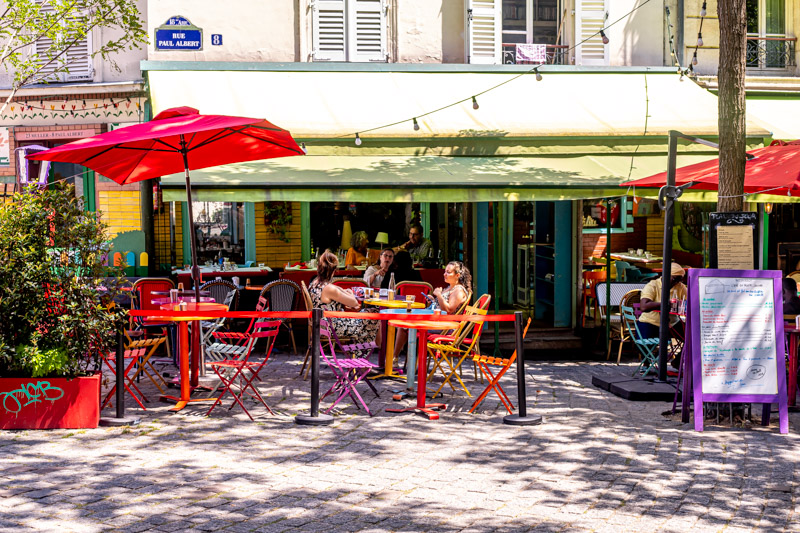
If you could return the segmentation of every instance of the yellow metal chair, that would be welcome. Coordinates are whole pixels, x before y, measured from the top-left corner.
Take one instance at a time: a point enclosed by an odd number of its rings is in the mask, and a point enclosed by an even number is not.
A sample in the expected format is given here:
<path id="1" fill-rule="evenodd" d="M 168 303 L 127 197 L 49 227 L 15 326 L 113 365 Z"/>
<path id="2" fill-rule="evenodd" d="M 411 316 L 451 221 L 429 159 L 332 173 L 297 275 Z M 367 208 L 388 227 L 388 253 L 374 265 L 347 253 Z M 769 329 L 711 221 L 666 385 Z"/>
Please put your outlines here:
<path id="1" fill-rule="evenodd" d="M 479 353 L 479 342 L 482 329 L 483 321 L 463 321 L 454 335 L 434 335 L 428 343 L 428 352 L 433 356 L 434 366 L 428 377 L 428 382 L 432 379 L 437 370 L 444 376 L 444 381 L 433 394 L 434 398 L 441 391 L 445 384 L 449 385 L 455 393 L 456 389 L 450 381 L 454 376 L 470 398 L 471 394 L 458 373 L 462 364 L 467 358 Z M 482 315 L 486 315 L 491 299 L 491 295 L 485 294 L 478 299 L 474 306 L 466 306 L 464 316 Z M 447 364 L 448 370 L 442 365 Z"/>

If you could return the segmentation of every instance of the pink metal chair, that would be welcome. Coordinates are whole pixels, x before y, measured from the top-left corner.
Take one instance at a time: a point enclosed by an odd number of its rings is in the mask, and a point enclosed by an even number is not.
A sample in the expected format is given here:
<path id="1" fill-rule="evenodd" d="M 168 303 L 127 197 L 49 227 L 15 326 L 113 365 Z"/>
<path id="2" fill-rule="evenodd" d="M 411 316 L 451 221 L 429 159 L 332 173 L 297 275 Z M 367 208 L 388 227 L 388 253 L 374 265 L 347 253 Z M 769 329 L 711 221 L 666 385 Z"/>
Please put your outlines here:
<path id="1" fill-rule="evenodd" d="M 338 392 L 338 396 L 325 412 L 329 413 L 345 396 L 349 396 L 358 409 L 358 402 L 363 406 L 369 416 L 373 415 L 356 388 L 360 382 L 365 381 L 378 398 L 379 394 L 372 383 L 364 379 L 369 372 L 378 366 L 368 361 L 366 357 L 360 358 L 341 359 L 337 357 L 334 344 L 340 346 L 343 352 L 361 351 L 362 353 L 367 349 L 371 351 L 376 347 L 375 343 L 349 345 L 349 350 L 345 350 L 340 344 L 333 328 L 326 319 L 322 319 L 320 326 L 320 351 L 324 360 L 334 375 L 335 381 L 331 387 L 321 396 L 320 401 L 333 392 Z"/>

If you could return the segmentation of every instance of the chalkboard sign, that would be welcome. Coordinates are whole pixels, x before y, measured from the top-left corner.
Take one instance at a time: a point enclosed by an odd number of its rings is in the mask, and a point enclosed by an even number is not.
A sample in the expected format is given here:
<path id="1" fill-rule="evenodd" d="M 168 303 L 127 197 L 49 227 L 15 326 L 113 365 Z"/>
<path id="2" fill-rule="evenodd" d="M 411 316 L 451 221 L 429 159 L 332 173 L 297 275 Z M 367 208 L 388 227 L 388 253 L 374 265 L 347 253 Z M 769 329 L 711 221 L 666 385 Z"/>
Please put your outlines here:
<path id="1" fill-rule="evenodd" d="M 695 430 L 703 430 L 702 406 L 704 401 L 770 404 L 778 401 L 780 409 L 780 432 L 788 433 L 788 412 L 784 352 L 781 273 L 776 271 L 703 269 L 689 269 L 689 352 L 694 385 Z"/>
<path id="2" fill-rule="evenodd" d="M 710 244 L 710 264 L 711 268 L 726 269 L 748 270 L 757 268 L 758 213 L 754 212 L 733 212 L 727 213 L 711 212 L 709 216 Z"/>

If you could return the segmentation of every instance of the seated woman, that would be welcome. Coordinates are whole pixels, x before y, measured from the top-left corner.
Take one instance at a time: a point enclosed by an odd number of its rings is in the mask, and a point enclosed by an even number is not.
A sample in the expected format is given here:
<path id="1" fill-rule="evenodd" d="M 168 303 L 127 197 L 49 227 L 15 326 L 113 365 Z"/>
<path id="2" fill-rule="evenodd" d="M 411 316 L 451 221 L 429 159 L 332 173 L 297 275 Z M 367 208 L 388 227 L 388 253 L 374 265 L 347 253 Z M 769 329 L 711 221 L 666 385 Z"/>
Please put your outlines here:
<path id="1" fill-rule="evenodd" d="M 389 272 L 394 260 L 394 251 L 390 247 L 381 252 L 380 258 L 378 263 L 371 266 L 366 270 L 363 278 L 369 287 L 376 288 L 380 288 L 384 278 Z"/>
<path id="2" fill-rule="evenodd" d="M 398 251 L 394 256 L 393 262 L 388 271 L 385 275 L 381 283 L 381 288 L 388 288 L 392 278 L 393 273 L 394 279 L 396 284 L 402 281 L 422 281 L 419 271 L 414 270 L 410 252 L 402 251 Z"/>
<path id="3" fill-rule="evenodd" d="M 338 259 L 330 250 L 326 250 L 319 258 L 317 267 L 318 275 L 310 284 L 308 288 L 311 298 L 314 307 L 330 311 L 342 311 L 344 307 L 361 311 L 361 303 L 354 295 L 350 289 L 343 289 L 331 283 L 333 275 L 338 266 Z M 338 336 L 347 336 L 355 343 L 364 343 L 376 340 L 378 329 L 378 322 L 374 320 L 362 320 L 354 318 L 330 318 L 330 322 Z"/>
<path id="4" fill-rule="evenodd" d="M 437 287 L 433 293 L 439 307 L 445 314 L 454 314 L 464 303 L 467 300 L 471 286 L 472 279 L 468 268 L 459 261 L 452 261 L 446 266 L 444 274 L 444 280 L 449 286 L 445 288 Z"/>
<path id="5" fill-rule="evenodd" d="M 348 249 L 345 259 L 345 267 L 348 269 L 364 265 L 376 263 L 378 260 L 379 250 L 368 250 L 369 240 L 365 231 L 358 231 L 352 235 L 351 242 L 351 248 Z"/>

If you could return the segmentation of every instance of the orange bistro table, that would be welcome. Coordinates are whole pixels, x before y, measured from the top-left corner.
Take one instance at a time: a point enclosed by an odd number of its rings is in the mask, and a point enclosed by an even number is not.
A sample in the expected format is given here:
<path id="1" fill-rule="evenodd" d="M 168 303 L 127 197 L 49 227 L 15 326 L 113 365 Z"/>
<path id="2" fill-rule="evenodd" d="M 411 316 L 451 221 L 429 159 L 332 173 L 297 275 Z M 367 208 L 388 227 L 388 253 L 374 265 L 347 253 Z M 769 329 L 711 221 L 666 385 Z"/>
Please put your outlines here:
<path id="1" fill-rule="evenodd" d="M 189 402 L 204 402 L 215 401 L 217 398 L 209 398 L 195 399 L 191 398 L 192 386 L 190 379 L 192 374 L 199 365 L 199 346 L 195 346 L 192 355 L 192 361 L 190 365 L 189 354 L 188 324 L 191 320 L 195 322 L 209 318 L 199 314 L 194 316 L 166 317 L 170 320 L 178 323 L 178 342 L 180 373 L 180 397 L 165 395 L 160 397 L 160 401 L 175 401 L 177 405 L 169 410 L 174 411 L 181 411 Z M 160 306 L 160 310 L 173 311 L 211 311 L 216 312 L 229 310 L 225 304 L 200 302 L 202 303 L 185 303 L 181 304 L 167 303 Z M 196 323 L 194 330 L 198 332 Z"/>
<path id="2" fill-rule="evenodd" d="M 446 409 L 446 404 L 436 403 L 426 404 L 427 360 L 427 330 L 455 329 L 459 326 L 459 322 L 452 321 L 410 320 L 389 320 L 389 326 L 418 330 L 417 349 L 417 402 L 415 407 L 396 409 L 386 409 L 387 412 L 397 413 L 414 412 L 424 415 L 430 420 L 436 420 L 440 417 L 435 411 Z"/>
<path id="3" fill-rule="evenodd" d="M 378 364 L 384 366 L 384 373 L 370 377 L 369 379 L 402 378 L 402 376 L 394 372 L 394 337 L 395 329 L 390 321 L 382 320 L 380 323 L 382 340 Z M 392 310 L 424 309 L 427 305 L 422 302 L 414 302 L 410 303 L 405 300 L 391 300 L 380 298 L 372 298 L 363 300 L 363 305 L 379 307 Z"/>

